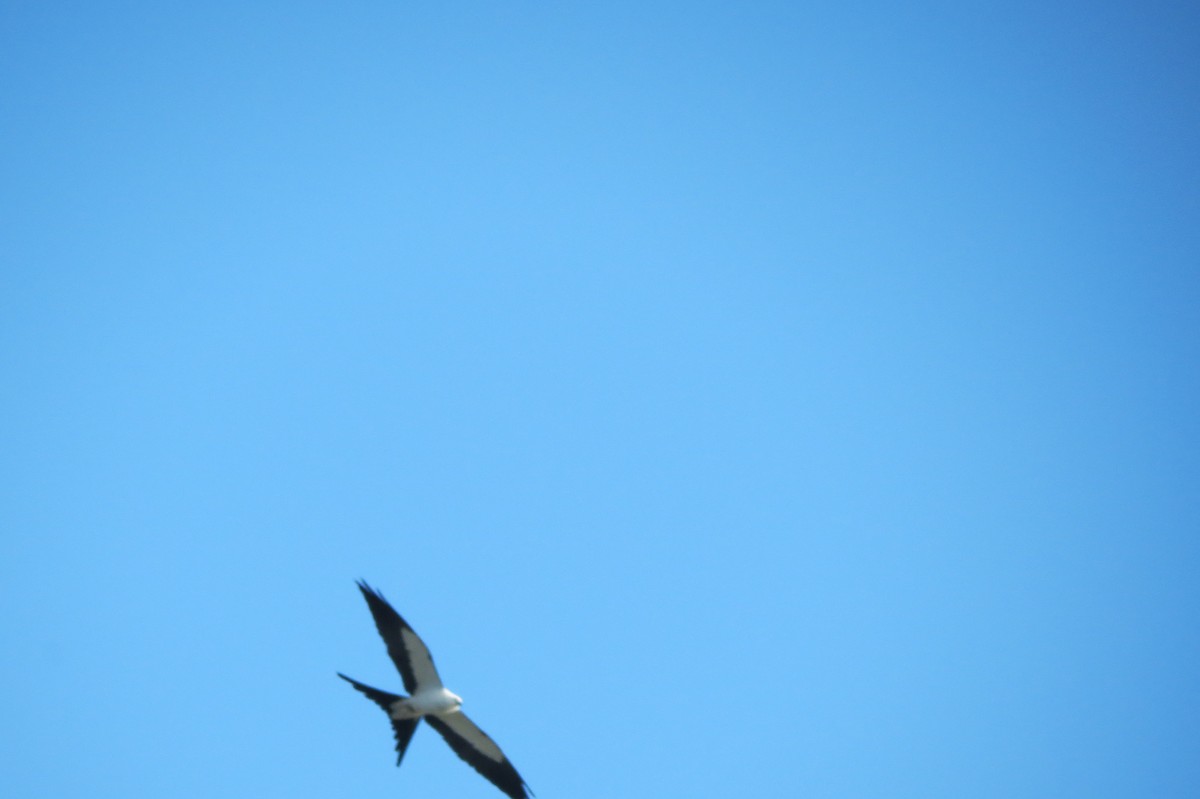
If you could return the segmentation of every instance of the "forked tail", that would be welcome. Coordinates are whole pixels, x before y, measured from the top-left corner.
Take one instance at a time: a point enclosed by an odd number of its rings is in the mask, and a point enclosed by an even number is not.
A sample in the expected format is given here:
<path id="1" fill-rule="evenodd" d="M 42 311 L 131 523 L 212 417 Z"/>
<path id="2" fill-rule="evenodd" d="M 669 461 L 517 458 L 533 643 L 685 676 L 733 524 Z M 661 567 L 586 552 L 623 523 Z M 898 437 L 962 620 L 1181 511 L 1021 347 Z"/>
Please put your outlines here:
<path id="1" fill-rule="evenodd" d="M 400 765 L 410 741 L 421 718 L 397 719 L 391 717 L 391 708 L 394 703 L 404 697 L 374 688 L 361 683 L 339 672 L 338 676 L 350 683 L 353 687 L 377 704 L 388 716 L 393 729 L 396 742 L 397 760 L 396 766 Z"/>

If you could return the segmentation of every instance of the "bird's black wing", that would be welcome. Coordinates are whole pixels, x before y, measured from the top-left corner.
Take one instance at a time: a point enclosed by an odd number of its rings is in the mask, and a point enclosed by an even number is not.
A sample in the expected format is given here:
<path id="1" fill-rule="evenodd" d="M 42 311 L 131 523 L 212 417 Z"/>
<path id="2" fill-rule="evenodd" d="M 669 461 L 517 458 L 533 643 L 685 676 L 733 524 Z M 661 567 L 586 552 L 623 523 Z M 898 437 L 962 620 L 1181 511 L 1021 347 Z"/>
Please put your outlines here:
<path id="1" fill-rule="evenodd" d="M 527 785 L 493 740 L 461 712 L 443 714 L 430 714 L 423 718 L 443 737 L 454 752 L 511 799 L 528 799 Z"/>
<path id="2" fill-rule="evenodd" d="M 379 592 L 373 589 L 363 581 L 359 581 L 358 585 L 370 609 L 378 631 L 385 642 L 389 655 L 400 673 L 406 690 L 412 695 L 422 688 L 442 686 L 441 682 L 428 649 L 420 638 Z"/>

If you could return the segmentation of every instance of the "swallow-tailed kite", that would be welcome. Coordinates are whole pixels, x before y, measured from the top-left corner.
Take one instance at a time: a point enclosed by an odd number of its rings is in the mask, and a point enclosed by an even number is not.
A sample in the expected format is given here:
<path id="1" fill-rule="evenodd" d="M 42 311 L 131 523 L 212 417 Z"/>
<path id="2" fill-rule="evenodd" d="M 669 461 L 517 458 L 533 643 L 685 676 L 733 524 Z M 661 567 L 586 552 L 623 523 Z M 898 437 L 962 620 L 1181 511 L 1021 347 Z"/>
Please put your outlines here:
<path id="1" fill-rule="evenodd" d="M 370 609 L 378 631 L 385 643 L 390 657 L 399 671 L 409 696 L 396 695 L 364 685 L 343 674 L 337 674 L 382 708 L 390 719 L 395 735 L 398 767 L 420 720 L 424 718 L 446 741 L 454 752 L 511 799 L 528 799 L 527 785 L 494 741 L 461 712 L 462 699 L 445 688 L 436 670 L 429 650 L 413 630 L 380 594 L 361 580 L 358 585 Z"/>

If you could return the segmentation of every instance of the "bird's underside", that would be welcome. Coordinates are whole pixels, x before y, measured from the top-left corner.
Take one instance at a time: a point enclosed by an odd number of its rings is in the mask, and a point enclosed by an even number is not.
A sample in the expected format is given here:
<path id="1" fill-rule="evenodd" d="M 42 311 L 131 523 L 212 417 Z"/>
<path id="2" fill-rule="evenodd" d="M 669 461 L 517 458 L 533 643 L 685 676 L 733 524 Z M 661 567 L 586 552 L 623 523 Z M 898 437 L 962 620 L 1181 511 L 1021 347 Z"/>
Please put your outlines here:
<path id="1" fill-rule="evenodd" d="M 419 723 L 423 719 L 440 734 L 454 752 L 511 799 L 529 799 L 528 786 L 494 741 L 460 711 L 462 700 L 443 686 L 427 647 L 405 621 L 377 591 L 360 581 L 358 585 L 370 609 L 377 628 L 401 677 L 408 696 L 397 695 L 368 686 L 340 673 L 341 677 L 383 709 L 392 725 L 396 743 L 397 767 L 401 764 L 406 750 Z"/>

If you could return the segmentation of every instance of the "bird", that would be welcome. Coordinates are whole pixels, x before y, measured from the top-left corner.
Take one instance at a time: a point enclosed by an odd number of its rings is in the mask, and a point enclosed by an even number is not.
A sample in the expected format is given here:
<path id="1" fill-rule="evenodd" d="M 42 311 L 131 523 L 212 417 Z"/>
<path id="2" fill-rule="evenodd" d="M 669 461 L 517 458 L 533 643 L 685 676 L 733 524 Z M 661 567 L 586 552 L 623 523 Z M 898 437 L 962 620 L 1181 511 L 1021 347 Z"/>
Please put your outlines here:
<path id="1" fill-rule="evenodd" d="M 389 655 L 399 672 L 408 696 L 397 695 L 368 686 L 338 672 L 339 676 L 385 711 L 393 727 L 399 768 L 419 722 L 423 719 L 443 737 L 454 753 L 511 799 L 529 799 L 529 787 L 496 743 L 461 711 L 462 699 L 444 687 L 427 646 L 411 627 L 377 590 L 360 580 L 357 584 L 372 614 L 377 630 L 384 641 Z"/>

